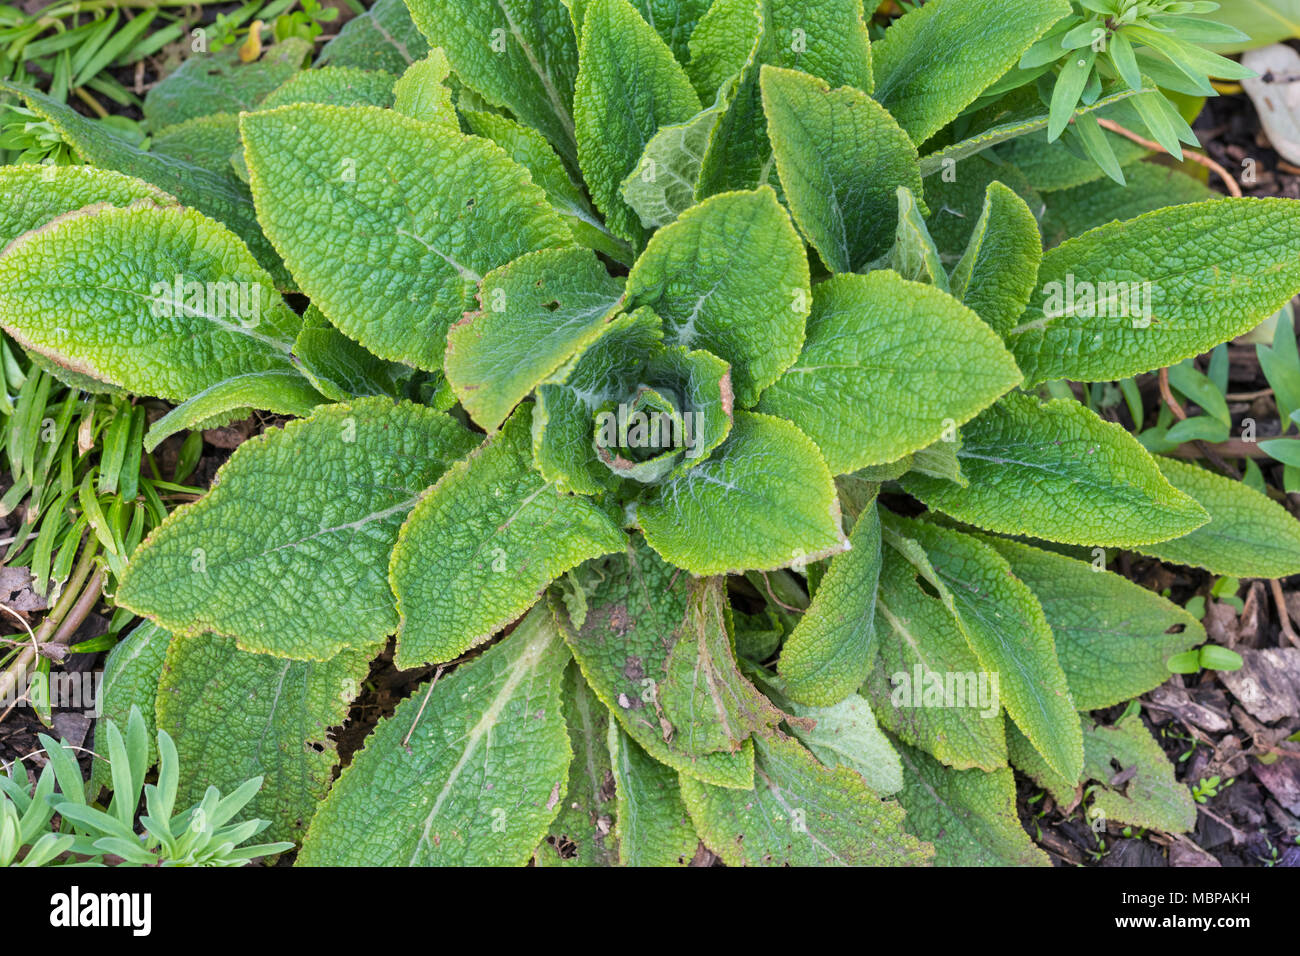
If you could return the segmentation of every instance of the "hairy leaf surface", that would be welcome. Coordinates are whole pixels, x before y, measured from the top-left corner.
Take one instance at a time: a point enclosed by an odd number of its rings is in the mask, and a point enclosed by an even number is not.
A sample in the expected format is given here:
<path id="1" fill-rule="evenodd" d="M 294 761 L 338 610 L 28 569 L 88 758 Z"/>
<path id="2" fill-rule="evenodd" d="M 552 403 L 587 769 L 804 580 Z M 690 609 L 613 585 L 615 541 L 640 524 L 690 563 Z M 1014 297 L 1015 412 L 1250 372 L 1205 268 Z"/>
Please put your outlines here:
<path id="1" fill-rule="evenodd" d="M 932 841 L 935 848 L 935 864 L 943 866 L 1050 866 L 1050 859 L 1031 840 L 1020 823 L 1016 808 L 1016 788 L 1011 770 L 1004 767 L 993 771 L 973 770 L 954 770 L 944 767 L 924 752 L 900 744 L 899 751 L 903 762 L 905 785 L 898 799 L 907 812 L 905 824 L 909 832 L 924 840 Z"/>
<path id="2" fill-rule="evenodd" d="M 517 403 L 601 333 L 622 295 L 622 283 L 610 277 L 594 254 L 584 249 L 546 250 L 523 256 L 485 276 L 479 290 L 479 310 L 469 314 L 449 331 L 445 366 L 447 377 L 462 404 L 480 426 L 495 432 Z"/>
<path id="3" fill-rule="evenodd" d="M 402 619 L 395 659 L 400 667 L 451 660 L 523 613 L 556 577 L 585 560 L 623 549 L 625 536 L 609 516 L 590 501 L 561 494 L 532 469 L 530 406 L 521 407 L 496 437 L 447 471 L 419 502 L 402 527 L 390 562 L 390 576 Z"/>
<path id="4" fill-rule="evenodd" d="M 334 325 L 380 357 L 431 370 L 441 368 L 447 328 L 471 307 L 478 283 L 487 272 L 527 252 L 566 244 L 569 231 L 525 172 L 493 144 L 440 125 L 421 122 L 388 110 L 304 104 L 244 115 L 241 121 L 253 192 L 261 222 L 303 290 Z M 310 202 L 302 190 L 311 182 Z"/>
<path id="5" fill-rule="evenodd" d="M 637 506 L 637 519 L 651 546 L 668 561 L 695 574 L 716 574 L 748 569 L 770 570 L 799 562 L 814 561 L 846 549 L 847 542 L 840 527 L 840 514 L 832 478 L 812 442 L 790 423 L 770 416 L 737 411 L 729 439 L 708 458 L 690 470 L 655 487 Z"/>
<path id="6" fill-rule="evenodd" d="M 1107 224 L 1059 245 L 1044 255 L 1034 296 L 1018 324 L 1007 333 L 1008 342 L 1030 385 L 1058 377 L 1084 381 L 1112 380 L 1177 363 L 1251 329 L 1286 303 L 1300 288 L 1300 209 L 1284 199 L 1231 198 L 1186 204 L 1152 212 L 1124 222 Z"/>
<path id="7" fill-rule="evenodd" d="M 903 810 L 899 804 L 881 800 L 854 771 L 844 767 L 826 768 L 797 741 L 777 734 L 756 738 L 755 789 L 751 792 L 712 787 L 683 774 L 681 781 L 683 799 L 704 842 L 730 866 L 925 865 L 933 856 L 933 848 L 903 831 Z"/>
<path id="8" fill-rule="evenodd" d="M 815 286 L 806 339 L 798 360 L 763 394 L 758 410 L 790 420 L 817 443 L 834 475 L 892 461 L 935 442 L 956 426 L 968 421 L 1021 381 L 1011 356 L 977 315 L 937 288 L 902 279 L 897 273 L 880 269 L 866 276 L 838 276 Z"/>
<path id="9" fill-rule="evenodd" d="M 635 211 L 624 200 L 619 189 L 624 180 L 637 166 L 648 142 L 663 126 L 685 122 L 700 111 L 701 105 L 685 73 L 666 44 L 627 0 L 590 0 L 583 20 L 580 64 L 574 97 L 576 133 L 580 166 L 595 203 L 613 232 L 640 247 L 647 236 Z"/>
<path id="10" fill-rule="evenodd" d="M 897 218 L 896 188 L 906 185 L 917 197 L 923 193 L 916 149 L 888 111 L 860 90 L 849 87 L 831 89 L 817 78 L 799 72 L 765 66 L 761 81 L 764 108 L 777 169 L 795 221 L 831 272 L 860 272 L 891 247 Z"/>
<path id="11" fill-rule="evenodd" d="M 572 755 L 561 705 L 563 677 L 568 655 L 545 608 L 537 608 L 508 638 L 430 686 L 419 687 L 378 727 L 339 778 L 313 820 L 297 862 L 307 866 L 424 866 L 523 865 L 528 860 L 559 812 Z"/>
<path id="12" fill-rule="evenodd" d="M 178 806 L 198 804 L 210 784 L 228 794 L 250 777 L 263 776 L 263 788 L 248 806 L 247 813 L 272 821 L 264 839 L 300 841 L 330 785 L 338 749 L 328 730 L 343 724 L 377 647 L 343 651 L 326 662 L 293 661 L 239 650 L 233 640 L 210 634 L 172 640 L 158 688 L 157 725 L 173 737 L 181 763 Z"/>
<path id="13" fill-rule="evenodd" d="M 910 472 L 902 480 L 905 488 L 933 508 L 978 527 L 1006 534 L 1025 534 L 1062 543 L 1127 547 L 1177 537 L 1206 523 L 1205 509 L 1163 477 L 1151 456 L 1118 424 L 1107 422 L 1074 400 L 1056 400 L 1043 404 L 1027 394 L 1011 394 L 963 428 L 959 458 L 970 485 L 964 488 L 945 480 Z"/>
<path id="14" fill-rule="evenodd" d="M 771 188 L 749 192 L 721 194 L 704 201 L 655 234 L 629 274 L 626 295 L 629 306 L 651 306 L 664 322 L 665 343 L 709 351 L 731 364 L 731 381 L 738 407 L 751 407 L 762 392 L 798 357 L 809 308 L 809 271 L 804 247 Z"/>
<path id="15" fill-rule="evenodd" d="M 142 200 L 128 209 L 99 204 L 61 216 L 11 242 L 0 259 L 0 324 L 22 344 L 79 373 L 126 388 L 133 393 L 182 401 L 227 378 L 248 373 L 290 369 L 289 351 L 301 321 L 280 298 L 271 280 L 234 233 L 192 209 Z"/>
<path id="16" fill-rule="evenodd" d="M 1300 523 L 1280 505 L 1240 482 L 1228 479 L 1192 464 L 1162 457 L 1157 459 L 1161 472 L 1175 488 L 1196 500 L 1209 514 L 1209 522 L 1181 537 L 1137 548 L 1142 552 L 1169 562 L 1207 568 L 1215 573 L 1244 577 L 1279 578 L 1300 572 Z"/>
<path id="17" fill-rule="evenodd" d="M 1005 539 L 989 536 L 981 538 L 1008 560 L 1014 574 L 1034 592 L 1052 629 L 1056 650 L 1076 707 L 1083 712 L 1108 707 L 1138 696 L 1162 684 L 1169 676 L 1167 658 L 1204 642 L 1205 630 L 1190 613 L 1152 592 L 1095 565 Z"/>
<path id="18" fill-rule="evenodd" d="M 118 590 L 118 602 L 179 633 L 196 634 L 208 629 L 237 639 L 242 649 L 310 660 L 328 660 L 342 648 L 365 646 L 393 632 L 398 622 L 385 571 L 401 523 L 428 485 L 475 445 L 477 438 L 448 416 L 425 407 L 373 398 L 319 409 L 311 419 L 294 422 L 244 443 L 223 467 L 212 491 L 198 502 L 177 509 L 137 550 Z"/>

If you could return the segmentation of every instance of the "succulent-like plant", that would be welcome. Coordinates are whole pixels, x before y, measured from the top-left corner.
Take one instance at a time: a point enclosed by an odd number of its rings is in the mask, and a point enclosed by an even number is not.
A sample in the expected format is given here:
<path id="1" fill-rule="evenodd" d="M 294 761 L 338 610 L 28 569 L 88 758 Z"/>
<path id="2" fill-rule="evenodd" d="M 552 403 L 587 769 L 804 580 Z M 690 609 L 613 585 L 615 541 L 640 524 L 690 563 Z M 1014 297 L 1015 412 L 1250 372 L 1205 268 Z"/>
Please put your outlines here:
<path id="1" fill-rule="evenodd" d="M 46 763 L 34 784 L 21 759 L 0 774 L 0 865 L 36 866 L 69 865 L 178 866 L 236 866 L 292 848 L 293 843 L 278 843 L 242 846 L 271 824 L 266 819 L 232 822 L 261 788 L 262 777 L 251 778 L 224 798 L 216 787 L 209 787 L 198 804 L 176 813 L 177 790 L 182 770 L 172 738 L 164 731 L 157 732 L 158 777 L 156 785 L 143 782 L 151 764 L 147 725 L 138 707 L 130 708 L 125 736 L 111 719 L 100 726 L 109 751 L 95 759 L 108 761 L 113 794 L 104 810 L 88 802 L 75 747 L 39 734 Z M 135 815 L 143 791 L 146 813 L 138 822 L 143 831 L 137 833 Z"/>
<path id="2" fill-rule="evenodd" d="M 1139 786 L 1094 797 L 1097 814 L 1141 826 L 1190 827 L 1191 802 L 1139 720 L 1100 728 L 1079 713 L 1118 704 L 1166 679 L 1166 659 L 1203 642 L 1194 617 L 1104 569 L 1115 548 L 1240 576 L 1300 571 L 1300 524 L 1260 493 L 1186 463 L 1157 457 L 1073 397 L 1041 400 L 1060 380 L 1109 381 L 1178 363 L 1254 326 L 1300 290 L 1300 212 L 1288 200 L 1204 199 L 1205 188 L 1143 164 L 1145 215 L 1105 225 L 1118 193 L 1093 166 L 1034 138 L 1052 116 L 985 93 L 1072 9 L 1063 1 L 935 0 L 901 17 L 870 44 L 860 0 L 732 0 L 632 3 L 627 0 L 409 0 L 412 18 L 434 46 L 392 83 L 338 51 L 241 114 L 189 117 L 142 153 L 31 92 L 26 101 L 97 168 L 0 170 L 38 199 L 6 214 L 11 243 L 0 258 L 0 323 L 24 345 L 77 372 L 180 403 L 148 440 L 251 406 L 299 417 L 240 446 L 205 499 L 176 511 L 132 556 L 116 600 L 152 620 L 113 655 L 122 700 L 138 699 L 195 759 L 189 788 L 262 770 L 272 782 L 254 804 L 311 864 L 688 863 L 699 840 L 729 863 L 1046 862 L 1016 821 L 1011 764 L 1070 802 L 1119 755 L 1140 766 Z M 391 634 L 398 668 L 448 666 L 381 723 L 335 782 L 332 736 Z M 1084 103 L 1073 117 L 1119 108 L 1132 89 Z M 1072 236 L 1044 253 L 1039 220 L 1056 228 Z"/>

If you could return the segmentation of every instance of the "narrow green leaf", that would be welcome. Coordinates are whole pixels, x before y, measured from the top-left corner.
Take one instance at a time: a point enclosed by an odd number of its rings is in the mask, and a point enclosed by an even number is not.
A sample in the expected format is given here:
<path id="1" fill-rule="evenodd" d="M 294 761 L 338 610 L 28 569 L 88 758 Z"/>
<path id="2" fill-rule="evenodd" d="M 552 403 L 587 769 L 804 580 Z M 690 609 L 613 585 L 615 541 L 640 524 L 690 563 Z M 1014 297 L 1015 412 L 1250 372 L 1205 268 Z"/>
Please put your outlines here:
<path id="1" fill-rule="evenodd" d="M 435 48 L 423 59 L 411 65 L 399 78 L 393 88 L 395 110 L 416 119 L 446 125 L 458 129 L 459 125 L 451 90 L 445 83 L 450 73 L 451 67 L 445 52 L 440 48 Z"/>
<path id="2" fill-rule="evenodd" d="M 1007 711 L 1052 766 L 1067 776 L 1078 772 L 1082 757 L 1075 710 L 1054 646 L 1051 629 L 1033 592 L 1014 575 L 1007 561 L 991 548 L 967 534 L 921 522 L 904 522 L 895 518 L 924 548 L 938 576 L 952 595 L 953 607 L 969 644 L 985 670 L 998 676 L 1000 697 Z"/>
<path id="3" fill-rule="evenodd" d="M 1090 381 L 1111 380 L 1179 362 L 1245 332 L 1276 311 L 1300 289 L 1300 212 L 1283 199 L 1216 199 L 1159 210 L 1128 221 L 1102 226 L 1046 252 L 1038 275 L 1038 290 L 1017 326 L 1006 337 L 1030 385 L 1056 378 Z"/>
<path id="4" fill-rule="evenodd" d="M 918 584 L 916 570 L 892 546 L 883 548 L 883 562 L 878 599 L 878 624 L 879 663 L 872 670 L 862 690 L 880 724 L 904 742 L 923 749 L 945 764 L 956 769 L 980 768 L 991 771 L 1006 765 L 1007 758 L 1000 698 L 995 698 L 990 678 L 983 680 L 984 698 L 980 700 L 982 666 L 969 647 L 952 610 Z"/>
<path id="5" fill-rule="evenodd" d="M 1015 392 L 963 428 L 959 456 L 969 487 L 911 472 L 902 479 L 905 488 L 933 508 L 976 527 L 1005 534 L 1027 534 L 1047 540 L 1073 544 L 1130 547 L 1178 537 L 1206 523 L 1206 511 L 1167 480 L 1153 458 L 1118 424 L 1106 422 L 1080 403 L 1067 399 L 1040 404 L 1035 397 Z"/>
<path id="6" fill-rule="evenodd" d="M 1002 538 L 981 536 L 1010 563 L 1013 573 L 1034 592 L 1052 630 L 1057 653 L 1076 707 L 1082 711 L 1102 709 L 1144 694 L 1168 680 L 1167 659 L 1205 641 L 1204 627 L 1189 613 L 1162 597 L 1099 566 Z"/>
<path id="7" fill-rule="evenodd" d="M 988 184 L 983 208 L 964 253 L 952 272 L 952 294 L 970 308 L 998 333 L 1005 335 L 1014 326 L 1032 297 L 1042 254 L 1042 244 L 1034 214 L 1024 200 L 1004 184 L 995 181 Z"/>
<path id="8" fill-rule="evenodd" d="M 591 0 L 585 13 L 574 100 L 575 123 L 579 162 L 593 199 L 613 232 L 640 247 L 647 236 L 635 211 L 622 199 L 620 185 L 636 168 L 648 142 L 664 126 L 686 122 L 700 112 L 701 104 L 685 73 L 665 43 L 627 0 Z"/>
<path id="9" fill-rule="evenodd" d="M 305 417 L 327 400 L 297 371 L 276 370 L 243 374 L 212 385 L 169 412 L 150 426 L 144 440 L 144 451 L 151 452 L 167 437 L 238 409 L 252 408 L 290 416 Z"/>
<path id="10" fill-rule="evenodd" d="M 533 857 L 537 866 L 614 866 L 619 858 L 618 839 L 614 831 L 616 817 L 615 778 L 608 741 L 612 726 L 609 712 L 586 684 L 576 663 L 570 661 L 564 677 L 563 705 L 573 759 L 569 767 L 567 784 L 559 813 Z"/>
<path id="11" fill-rule="evenodd" d="M 904 814 L 899 804 L 881 800 L 854 771 L 844 767 L 826 769 L 796 740 L 776 734 L 756 739 L 756 785 L 752 792 L 713 787 L 683 775 L 681 781 L 683 799 L 705 844 L 731 866 L 924 865 L 930 861 L 934 850 L 903 831 Z"/>
<path id="12" fill-rule="evenodd" d="M 610 726 L 608 744 L 616 787 L 617 813 L 616 831 L 619 848 L 619 862 L 624 866 L 651 867 L 686 866 L 692 861 L 699 841 L 681 797 L 678 775 L 673 769 L 649 756 L 644 749 L 615 723 Z"/>
<path id="13" fill-rule="evenodd" d="M 541 130 L 561 154 L 571 162 L 575 159 L 574 87 L 578 72 L 578 49 L 570 16 L 561 0 L 423 0 L 408 0 L 411 17 L 433 46 L 442 48 L 459 79 L 494 105 L 506 107 L 525 124 Z"/>
<path id="14" fill-rule="evenodd" d="M 876 652 L 875 597 L 881 564 L 880 526 L 874 499 L 856 522 L 849 537 L 850 550 L 831 559 L 830 566 L 817 589 L 808 608 L 786 640 L 777 665 L 785 695 L 802 704 L 822 706 L 835 705 L 857 690 L 864 681 Z"/>
<path id="15" fill-rule="evenodd" d="M 941 866 L 1051 866 L 1048 855 L 1033 843 L 1021 824 L 1016 810 L 1016 785 L 1010 768 L 1003 768 L 989 772 L 981 770 L 954 770 L 944 767 L 924 752 L 900 744 L 899 751 L 903 761 L 905 785 L 898 799 L 907 812 L 905 823 L 908 831 L 923 840 L 932 841 L 935 848 L 935 864 Z"/>
<path id="16" fill-rule="evenodd" d="M 1209 522 L 1181 537 L 1137 548 L 1142 552 L 1169 562 L 1207 568 L 1214 573 L 1242 577 L 1279 578 L 1300 572 L 1300 524 L 1288 511 L 1265 495 L 1241 483 L 1212 473 L 1195 465 L 1163 457 L 1157 459 L 1162 474 L 1173 486 L 1199 503 L 1209 513 Z"/>

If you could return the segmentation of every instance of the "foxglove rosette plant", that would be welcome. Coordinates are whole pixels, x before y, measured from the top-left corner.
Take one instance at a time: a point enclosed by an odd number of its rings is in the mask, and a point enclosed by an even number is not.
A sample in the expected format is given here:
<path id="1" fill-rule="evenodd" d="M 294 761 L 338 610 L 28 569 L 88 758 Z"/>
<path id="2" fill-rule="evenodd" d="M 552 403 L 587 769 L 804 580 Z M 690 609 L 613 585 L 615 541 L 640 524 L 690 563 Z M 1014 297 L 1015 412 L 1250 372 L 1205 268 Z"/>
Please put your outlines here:
<path id="1" fill-rule="evenodd" d="M 148 441 L 254 406 L 298 418 L 241 445 L 202 501 L 180 508 L 136 550 L 115 598 L 148 619 L 109 660 L 127 699 L 152 709 L 200 780 L 267 778 L 253 806 L 308 864 L 689 863 L 700 841 L 729 864 L 1047 862 L 1016 821 L 1012 765 L 1068 803 L 1095 779 L 1090 812 L 1141 826 L 1186 830 L 1195 810 L 1140 720 L 1097 727 L 1087 715 L 1158 686 L 1169 659 L 1205 639 L 1191 615 L 1104 568 L 1113 548 L 1251 577 L 1300 571 L 1300 524 L 1261 494 L 1192 465 L 1158 457 L 1079 401 L 1039 397 L 1046 382 L 1112 380 L 1182 361 L 1254 326 L 1300 290 L 1296 205 L 1285 200 L 1202 199 L 1087 230 L 1076 156 L 1035 153 L 1035 180 L 1059 174 L 1049 203 L 1017 167 L 984 155 L 1046 130 L 1050 117 L 994 85 L 1072 9 L 1064 0 L 1022 2 L 1012 19 L 992 0 L 931 0 L 870 41 L 861 0 L 502 0 L 410 0 L 410 13 L 384 0 L 313 69 L 299 71 L 253 110 L 187 118 L 144 153 L 34 93 L 26 98 L 95 167 L 0 172 L 47 184 L 4 212 L 11 242 L 0 259 L 0 321 L 21 343 L 77 374 L 177 403 Z M 390 636 L 397 667 L 440 670 L 378 726 L 336 781 L 333 737 Z M 390 83 L 361 68 L 385 35 L 420 55 Z M 1071 116 L 1119 109 L 1132 88 L 1083 99 Z M 1043 205 L 1072 237 L 1044 252 L 1038 217 Z M 1109 789 L 1112 759 L 1136 766 L 1141 788 Z M 220 290 L 256 293 L 257 316 L 233 313 Z M 154 285 L 203 293 L 151 309 Z M 1143 313 L 1118 316 L 1103 306 L 1123 300 Z"/>

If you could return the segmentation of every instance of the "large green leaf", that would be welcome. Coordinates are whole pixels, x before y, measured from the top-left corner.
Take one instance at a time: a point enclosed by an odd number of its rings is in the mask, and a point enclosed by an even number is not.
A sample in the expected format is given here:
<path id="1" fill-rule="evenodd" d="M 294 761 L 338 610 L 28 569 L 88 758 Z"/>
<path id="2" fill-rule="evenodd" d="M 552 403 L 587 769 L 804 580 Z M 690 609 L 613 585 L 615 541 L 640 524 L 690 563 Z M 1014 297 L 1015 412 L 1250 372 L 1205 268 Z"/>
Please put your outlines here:
<path id="1" fill-rule="evenodd" d="M 650 306 L 662 318 L 667 344 L 708 350 L 731 364 L 731 382 L 738 407 L 748 407 L 798 357 L 809 307 L 809 270 L 804 247 L 772 190 L 766 186 L 755 191 L 716 195 L 695 207 L 655 234 L 629 274 L 626 292 L 629 307 Z"/>
<path id="2" fill-rule="evenodd" d="M 227 165 L 219 171 L 161 152 L 143 152 L 108 125 L 88 119 L 69 107 L 40 93 L 0 81 L 0 89 L 22 96 L 32 110 L 50 123 L 64 140 L 87 162 L 101 168 L 115 170 L 152 184 L 182 202 L 223 223 L 244 241 L 263 268 L 267 269 L 281 288 L 289 285 L 288 275 L 266 236 L 262 233 L 248 189 Z"/>
<path id="3" fill-rule="evenodd" d="M 922 545 L 936 573 L 949 594 L 962 631 L 984 670 L 998 676 L 999 695 L 1008 713 L 1053 768 L 1068 776 L 1077 774 L 1083 757 L 1074 704 L 1055 650 L 1052 634 L 1040 604 L 1027 586 L 1015 577 L 1009 564 L 996 551 L 971 536 L 928 523 L 898 520 L 904 532 Z"/>
<path id="4" fill-rule="evenodd" d="M 723 724 L 728 715 L 743 709 L 761 724 L 780 717 L 769 712 L 753 687 L 736 670 L 725 628 L 720 626 L 716 592 L 712 597 L 711 616 L 702 617 L 704 593 L 693 604 L 690 578 L 665 563 L 636 536 L 626 552 L 575 573 L 571 582 L 585 591 L 585 611 L 561 614 L 562 631 L 589 685 L 626 731 L 653 758 L 716 785 L 749 789 L 753 782 L 753 748 L 748 742 L 739 744 L 741 726 Z M 691 675 L 698 674 L 705 680 L 692 687 Z"/>
<path id="5" fill-rule="evenodd" d="M 758 409 L 792 421 L 817 443 L 834 475 L 893 460 L 934 443 L 981 412 L 1021 380 L 1016 364 L 994 333 L 970 310 L 939 289 L 905 280 L 892 271 L 878 270 L 866 276 L 843 275 L 816 285 L 804 348 L 796 362 L 763 395 Z"/>
<path id="6" fill-rule="evenodd" d="M 1052 629 L 1056 650 L 1076 707 L 1083 712 L 1108 707 L 1138 696 L 1162 684 L 1169 676 L 1167 658 L 1204 642 L 1206 633 L 1200 623 L 1182 608 L 1102 567 L 1012 541 L 991 536 L 982 538 L 1008 561 L 1014 574 L 1034 592 Z"/>
<path id="7" fill-rule="evenodd" d="M 528 609 L 554 578 L 585 560 L 624 549 L 625 536 L 615 522 L 588 499 L 565 495 L 546 483 L 531 465 L 531 406 L 522 406 L 494 439 L 448 470 L 413 510 L 402 527 L 391 557 L 390 578 L 402 619 L 395 660 L 403 668 L 429 662 L 446 662 L 487 638 Z"/>
<path id="8" fill-rule="evenodd" d="M 980 770 L 951 770 L 921 751 L 900 744 L 899 750 L 903 761 L 905 785 L 898 799 L 906 810 L 905 824 L 909 832 L 924 840 L 932 841 L 935 848 L 935 864 L 941 866 L 1050 866 L 1050 859 L 1031 840 L 1020 823 L 1016 808 L 1016 786 L 1011 770 L 1005 767 L 991 772 Z"/>
<path id="9" fill-rule="evenodd" d="M 11 243 L 0 258 L 0 324 L 22 344 L 75 371 L 138 393 L 180 402 L 227 378 L 244 373 L 291 369 L 289 352 L 301 321 L 280 298 L 270 279 L 236 235 L 194 210 L 174 205 L 159 207 L 146 198 L 125 209 L 105 203 L 63 215 Z M 86 257 L 89 249 L 112 249 L 113 256 Z"/>
<path id="10" fill-rule="evenodd" d="M 446 415 L 425 407 L 372 398 L 320 409 L 311 419 L 294 422 L 244 443 L 222 468 L 212 491 L 197 503 L 179 508 L 136 551 L 118 590 L 117 601 L 179 633 L 196 634 L 208 630 L 237 638 L 241 649 L 312 660 L 328 660 L 344 647 L 364 647 L 394 631 L 398 619 L 384 570 L 401 524 L 426 487 L 476 444 L 476 437 Z"/>
<path id="11" fill-rule="evenodd" d="M 916 572 L 893 547 L 884 547 L 878 604 L 879 660 L 862 689 L 879 723 L 904 742 L 923 749 L 945 764 L 958 769 L 981 768 L 991 771 L 1006 764 L 1007 757 L 1000 701 L 991 699 L 992 685 L 986 678 L 984 707 L 979 699 L 981 667 L 950 608 L 924 590 L 917 580 Z"/>
<path id="12" fill-rule="evenodd" d="M 379 356 L 434 371 L 441 367 L 447 328 L 470 308 L 482 275 L 528 252 L 567 244 L 570 232 L 523 170 L 492 143 L 385 109 L 303 104 L 243 115 L 241 124 L 258 216 L 298 283 L 334 325 Z"/>
<path id="13" fill-rule="evenodd" d="M 310 866 L 523 865 L 545 836 L 563 800 L 571 753 L 561 702 L 563 675 L 569 657 L 545 608 L 537 608 L 505 640 L 431 685 L 422 686 L 379 726 L 340 777 L 313 819 L 297 863 Z"/>
<path id="14" fill-rule="evenodd" d="M 412 21 L 405 0 L 377 0 L 366 12 L 348 21 L 329 42 L 320 49 L 315 66 L 322 67 L 326 64 L 385 71 L 399 75 L 409 65 L 425 56 L 429 48 L 424 37 Z"/>
<path id="15" fill-rule="evenodd" d="M 0 250 L 24 233 L 42 226 L 54 218 L 94 204 L 104 203 L 124 207 L 138 200 L 149 199 L 161 207 L 175 202 L 167 194 L 145 182 L 120 173 L 84 165 L 64 166 L 30 164 L 0 166 Z"/>
<path id="16" fill-rule="evenodd" d="M 576 159 L 573 108 L 575 80 L 578 73 L 578 48 L 569 14 L 560 0 L 407 0 L 412 18 L 434 46 L 442 47 L 459 79 L 496 106 L 504 106 L 527 125 L 541 130 L 558 151 L 570 161 Z"/>
<path id="17" fill-rule="evenodd" d="M 330 785 L 338 749 L 328 730 L 342 725 L 368 671 L 369 661 L 378 648 L 342 651 L 327 662 L 296 661 L 238 650 L 233 640 L 212 635 L 172 639 L 158 689 L 157 724 L 174 738 L 180 762 L 178 806 L 198 804 L 210 784 L 228 794 L 252 776 L 264 777 L 263 787 L 247 808 L 247 814 L 271 821 L 264 839 L 300 841 Z"/>
<path id="18" fill-rule="evenodd" d="M 831 559 L 830 566 L 820 581 L 809 607 L 784 643 L 778 663 L 785 695 L 802 704 L 826 706 L 840 702 L 862 685 L 876 651 L 875 600 L 881 558 L 880 525 L 874 500 L 858 518 L 849 537 L 850 550 Z"/>
<path id="19" fill-rule="evenodd" d="M 595 203 L 614 232 L 640 246 L 646 234 L 635 211 L 624 200 L 619 190 L 625 178 L 634 171 L 648 142 L 662 126 L 685 122 L 700 111 L 701 105 L 685 73 L 666 44 L 627 0 L 590 0 L 583 20 L 581 53 L 574 97 L 578 152 L 581 168 Z"/>
<path id="20" fill-rule="evenodd" d="M 653 758 L 616 723 L 609 730 L 608 744 L 616 788 L 617 815 L 616 826 L 620 863 L 625 866 L 647 867 L 684 866 L 691 862 L 698 844 L 698 838 L 681 797 L 678 773 Z"/>
<path id="21" fill-rule="evenodd" d="M 964 428 L 958 457 L 969 483 L 965 489 L 950 481 L 913 472 L 903 477 L 904 487 L 931 507 L 977 527 L 1006 534 L 1027 534 L 1051 541 L 1076 544 L 1127 547 L 1178 537 L 1206 523 L 1206 511 L 1162 476 L 1154 460 L 1121 425 L 1105 421 L 1074 400 L 1055 400 L 1044 404 L 1024 393 L 1009 395 Z"/>
<path id="22" fill-rule="evenodd" d="M 445 365 L 447 378 L 465 408 L 479 425 L 491 431 L 497 430 L 517 403 L 602 332 L 621 299 L 622 283 L 610 277 L 594 254 L 584 249 L 545 250 L 524 256 L 484 277 L 479 293 L 479 308 L 454 325 L 449 332 Z"/>
<path id="23" fill-rule="evenodd" d="M 613 866 L 619 860 L 619 849 L 614 827 L 616 817 L 615 780 L 608 740 L 611 732 L 611 719 L 608 711 L 586 684 L 576 663 L 571 661 L 565 673 L 563 702 L 570 743 L 574 756 L 569 768 L 567 785 L 558 816 L 551 825 L 549 833 L 533 856 L 538 866 Z"/>
<path id="24" fill-rule="evenodd" d="M 863 271 L 892 245 L 897 218 L 897 187 L 906 186 L 916 195 L 922 195 L 922 184 L 915 147 L 886 110 L 860 90 L 850 87 L 832 89 L 819 79 L 796 71 L 764 66 L 761 76 L 763 104 L 776 166 L 795 221 L 831 272 Z"/>
<path id="25" fill-rule="evenodd" d="M 1192 464 L 1165 458 L 1157 458 L 1161 472 L 1175 488 L 1196 500 L 1209 514 L 1209 521 L 1185 536 L 1140 547 L 1140 551 L 1169 562 L 1203 567 L 1217 574 L 1245 577 L 1279 578 L 1300 573 L 1300 524 L 1285 508 L 1241 482 L 1228 479 Z"/>
<path id="26" fill-rule="evenodd" d="M 797 741 L 777 734 L 756 738 L 755 786 L 752 792 L 710 786 L 683 774 L 681 781 L 683 799 L 704 842 L 730 866 L 921 865 L 928 863 L 934 850 L 905 832 L 901 805 L 879 799 L 856 772 L 844 767 L 826 768 Z"/>
<path id="27" fill-rule="evenodd" d="M 311 43 L 298 37 L 271 46 L 258 60 L 244 62 L 242 49 L 235 43 L 213 53 L 199 52 L 188 56 L 176 70 L 150 88 L 143 105 L 143 114 L 151 129 L 155 131 L 177 123 L 217 113 L 237 113 L 254 109 L 301 68 L 304 58 L 311 52 Z"/>
<path id="28" fill-rule="evenodd" d="M 1023 53 L 1057 21 L 1072 11 L 1067 0 L 1019 0 L 1011 11 L 1002 0 L 932 0 L 893 22 L 874 50 L 875 95 L 917 143 L 922 143 L 951 121 L 1009 69 L 1015 65 Z"/>
<path id="29" fill-rule="evenodd" d="M 750 569 L 767 570 L 820 559 L 846 549 L 833 481 L 812 442 L 791 423 L 766 415 L 737 411 L 730 437 L 708 460 L 654 488 L 637 506 L 637 519 L 650 545 L 668 561 L 695 574 L 717 574 Z"/>
<path id="30" fill-rule="evenodd" d="M 1017 326 L 1006 336 L 1029 384 L 1062 377 L 1086 381 L 1112 380 L 1179 362 L 1249 330 L 1274 313 L 1300 289 L 1300 209 L 1285 199 L 1214 199 L 1158 210 L 1128 221 L 1107 224 L 1046 252 L 1038 276 L 1038 289 Z"/>

